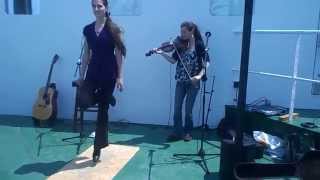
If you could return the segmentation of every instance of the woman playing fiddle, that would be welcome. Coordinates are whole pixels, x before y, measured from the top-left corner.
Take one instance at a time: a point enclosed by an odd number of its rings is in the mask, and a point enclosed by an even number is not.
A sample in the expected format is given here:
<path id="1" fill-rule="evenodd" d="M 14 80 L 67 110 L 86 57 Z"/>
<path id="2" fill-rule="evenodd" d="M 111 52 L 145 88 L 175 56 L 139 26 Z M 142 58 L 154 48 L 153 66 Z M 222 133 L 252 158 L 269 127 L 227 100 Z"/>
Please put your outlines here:
<path id="1" fill-rule="evenodd" d="M 195 100 L 197 96 L 200 86 L 200 81 L 204 74 L 205 68 L 204 66 L 208 66 L 208 58 L 204 58 L 206 53 L 204 43 L 198 28 L 197 25 L 192 22 L 183 22 L 180 27 L 180 36 L 173 42 L 174 51 L 171 55 L 160 48 L 155 49 L 155 53 L 162 55 L 167 61 L 173 64 L 177 63 L 176 68 L 176 72 L 175 76 L 176 82 L 175 94 L 174 113 L 174 129 L 172 133 L 167 137 L 167 141 L 176 141 L 182 139 L 186 141 L 192 140 L 191 131 L 193 127 L 192 112 Z M 184 128 L 182 125 L 182 105 L 185 98 L 185 121 Z"/>

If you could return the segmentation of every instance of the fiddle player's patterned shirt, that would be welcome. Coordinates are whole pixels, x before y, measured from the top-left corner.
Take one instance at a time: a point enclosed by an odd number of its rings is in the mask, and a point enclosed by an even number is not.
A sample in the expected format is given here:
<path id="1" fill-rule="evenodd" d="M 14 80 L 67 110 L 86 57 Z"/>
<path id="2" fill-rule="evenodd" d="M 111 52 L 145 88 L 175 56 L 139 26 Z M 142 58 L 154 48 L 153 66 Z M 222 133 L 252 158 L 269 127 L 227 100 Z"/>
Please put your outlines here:
<path id="1" fill-rule="evenodd" d="M 180 53 L 181 59 L 180 61 L 178 54 L 176 52 L 173 54 L 173 58 L 177 60 L 176 72 L 175 77 L 176 80 L 181 82 L 184 81 L 190 81 L 189 74 L 192 77 L 196 75 L 200 72 L 201 68 L 201 64 L 199 62 L 196 51 L 194 50 L 187 50 L 187 51 Z M 184 69 L 184 64 L 187 67 L 185 68 Z M 181 62 L 182 60 L 183 64 Z M 188 72 L 188 73 L 186 72 L 187 70 Z"/>

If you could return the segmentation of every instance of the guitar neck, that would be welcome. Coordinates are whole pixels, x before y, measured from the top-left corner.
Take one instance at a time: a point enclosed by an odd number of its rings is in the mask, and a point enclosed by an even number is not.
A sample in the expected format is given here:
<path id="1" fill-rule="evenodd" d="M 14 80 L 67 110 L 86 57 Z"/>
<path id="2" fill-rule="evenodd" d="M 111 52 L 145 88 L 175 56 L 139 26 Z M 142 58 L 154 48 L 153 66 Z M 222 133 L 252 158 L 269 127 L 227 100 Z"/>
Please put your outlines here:
<path id="1" fill-rule="evenodd" d="M 48 78 L 46 84 L 44 95 L 45 97 L 47 95 L 50 83 L 52 71 L 53 71 L 53 67 L 57 60 L 58 60 L 59 56 L 56 54 L 55 54 L 52 61 L 50 68 L 49 75 L 48 73 Z"/>
<path id="2" fill-rule="evenodd" d="M 52 72 L 53 70 L 53 65 L 54 65 L 52 62 L 50 69 L 47 80 L 45 90 L 45 94 L 47 94 L 49 87 L 51 79 Z"/>

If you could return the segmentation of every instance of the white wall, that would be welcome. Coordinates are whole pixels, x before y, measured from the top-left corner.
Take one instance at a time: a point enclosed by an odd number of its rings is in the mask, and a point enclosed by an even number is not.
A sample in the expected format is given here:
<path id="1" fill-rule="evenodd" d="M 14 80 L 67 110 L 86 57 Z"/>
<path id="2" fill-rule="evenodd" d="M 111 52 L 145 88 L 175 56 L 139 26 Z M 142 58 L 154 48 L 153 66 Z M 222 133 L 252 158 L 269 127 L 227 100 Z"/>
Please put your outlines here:
<path id="1" fill-rule="evenodd" d="M 209 75 L 216 75 L 215 89 L 212 111 L 209 120 L 210 126 L 216 126 L 224 114 L 224 105 L 232 103 L 233 94 L 232 83 L 236 76 L 230 69 L 239 67 L 241 47 L 241 35 L 233 33 L 233 29 L 242 28 L 242 16 L 212 16 L 209 12 L 209 0 L 142 0 L 142 16 L 113 16 L 114 21 L 123 27 L 125 31 L 125 40 L 128 51 L 124 69 L 126 90 L 122 93 L 116 92 L 118 104 L 115 108 L 111 108 L 111 119 L 116 121 L 123 119 L 137 123 L 160 124 L 168 124 L 171 103 L 173 109 L 174 83 L 174 72 L 175 66 L 170 65 L 160 57 L 154 56 L 148 58 L 144 56 L 148 50 L 159 45 L 171 37 L 176 37 L 179 33 L 179 24 L 185 20 L 193 20 L 198 24 L 203 33 L 209 30 L 214 34 L 209 42 L 210 52 L 213 63 L 210 68 Z M 42 0 L 40 6 L 40 14 L 33 16 L 21 16 L 5 15 L 4 10 L 0 14 L 1 29 L 0 38 L 1 66 L 0 105 L 0 114 L 10 114 L 29 115 L 39 87 L 44 85 L 52 57 L 56 53 L 61 56 L 61 60 L 55 65 L 52 80 L 56 82 L 59 92 L 59 117 L 71 119 L 74 103 L 74 90 L 71 86 L 76 61 L 79 55 L 82 27 L 94 20 L 91 12 L 90 1 L 68 0 L 57 0 L 53 1 Z M 316 27 L 320 2 L 316 0 L 308 0 L 308 4 L 302 0 L 281 0 L 263 1 L 256 1 L 254 21 L 254 27 L 260 28 L 283 29 L 312 29 Z M 254 35 L 252 44 L 250 68 L 269 72 L 290 74 L 292 70 L 293 52 L 296 37 L 279 35 Z M 277 80 L 250 75 L 248 91 L 248 101 L 264 96 L 270 97 L 273 102 L 288 106 L 290 84 L 285 80 Z M 312 77 L 314 46 L 314 36 L 308 35 L 303 40 L 299 75 L 308 77 Z M 317 108 L 319 99 L 310 95 L 310 84 L 299 84 L 297 105 L 301 107 Z M 200 103 L 198 100 L 195 110 L 195 124 L 200 123 L 198 107 Z M 96 114 L 92 114 L 87 118 L 94 119 Z M 207 87 L 211 87 L 210 78 Z M 172 125 L 172 113 L 170 123 Z"/>

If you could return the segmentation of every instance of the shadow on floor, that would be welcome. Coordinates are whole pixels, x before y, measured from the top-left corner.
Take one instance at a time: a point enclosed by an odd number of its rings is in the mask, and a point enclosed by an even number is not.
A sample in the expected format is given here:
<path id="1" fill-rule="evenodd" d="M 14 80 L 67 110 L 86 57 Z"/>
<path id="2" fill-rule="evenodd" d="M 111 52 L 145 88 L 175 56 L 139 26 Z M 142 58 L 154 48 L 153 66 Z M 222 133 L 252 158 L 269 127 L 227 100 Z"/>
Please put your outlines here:
<path id="1" fill-rule="evenodd" d="M 21 166 L 21 167 L 14 171 L 15 174 L 22 175 L 33 173 L 35 172 L 40 173 L 46 176 L 49 176 L 55 173 L 65 165 L 69 162 L 61 161 L 54 161 L 56 162 L 42 163 L 38 162 L 40 163 L 26 164 Z"/>

